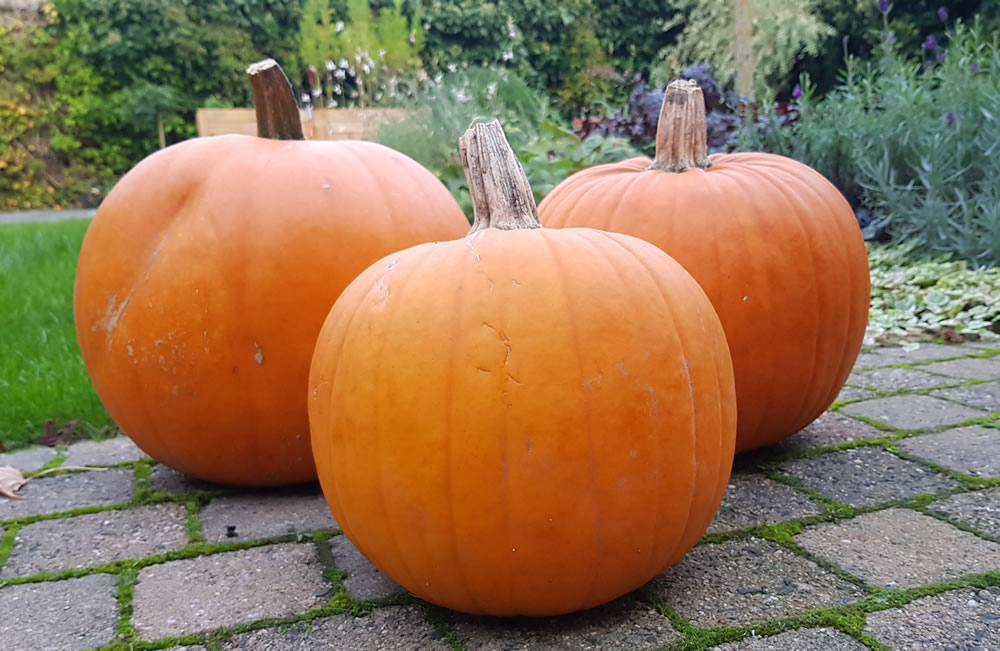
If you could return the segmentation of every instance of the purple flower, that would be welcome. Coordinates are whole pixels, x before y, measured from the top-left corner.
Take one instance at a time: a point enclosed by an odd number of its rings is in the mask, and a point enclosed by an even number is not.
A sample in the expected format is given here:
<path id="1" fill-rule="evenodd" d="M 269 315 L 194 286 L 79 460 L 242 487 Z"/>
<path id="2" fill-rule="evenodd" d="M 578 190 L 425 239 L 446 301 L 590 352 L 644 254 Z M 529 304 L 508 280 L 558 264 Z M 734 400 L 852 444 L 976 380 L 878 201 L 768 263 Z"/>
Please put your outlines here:
<path id="1" fill-rule="evenodd" d="M 888 36 L 887 37 L 887 43 L 891 43 L 895 42 L 896 37 L 894 32 L 889 32 Z"/>
<path id="2" fill-rule="evenodd" d="M 923 45 L 924 48 L 932 51 L 938 49 L 939 45 L 934 35 L 930 33 L 927 37 Z"/>
<path id="3" fill-rule="evenodd" d="M 970 72 L 974 73 L 978 72 L 980 68 L 980 64 L 977 62 L 973 62 L 970 66 Z"/>
<path id="4" fill-rule="evenodd" d="M 800 85 L 798 84 L 797 83 L 792 92 L 792 97 L 796 99 L 800 97 L 803 93 Z"/>
<path id="5" fill-rule="evenodd" d="M 946 116 L 947 126 L 952 126 L 958 121 L 962 120 L 962 113 L 960 112 L 954 113 L 949 111 Z"/>
<path id="6" fill-rule="evenodd" d="M 942 51 L 943 52 L 939 52 L 936 56 L 937 61 L 940 62 L 944 62 L 946 57 L 946 53 Z"/>
<path id="7" fill-rule="evenodd" d="M 940 7 L 937 11 L 937 15 L 942 22 L 947 22 L 949 17 L 947 11 L 945 7 Z"/>
<path id="8" fill-rule="evenodd" d="M 878 0 L 878 8 L 880 12 L 884 13 L 888 12 L 889 4 L 888 0 Z"/>

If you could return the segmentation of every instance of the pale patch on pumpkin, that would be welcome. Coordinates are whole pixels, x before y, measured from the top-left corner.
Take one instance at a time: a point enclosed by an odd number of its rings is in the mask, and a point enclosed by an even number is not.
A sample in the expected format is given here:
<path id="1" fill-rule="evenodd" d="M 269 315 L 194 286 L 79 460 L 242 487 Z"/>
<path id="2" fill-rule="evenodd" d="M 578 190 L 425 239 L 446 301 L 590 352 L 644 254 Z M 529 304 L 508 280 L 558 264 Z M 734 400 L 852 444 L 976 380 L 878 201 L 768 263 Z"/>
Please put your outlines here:
<path id="1" fill-rule="evenodd" d="M 92 326 L 92 333 L 102 329 L 107 335 L 106 340 L 107 349 L 111 351 L 113 336 L 122 315 L 132 298 L 133 290 L 119 303 L 117 301 L 117 294 L 113 294 L 107 297 L 107 304 L 104 316 Z"/>
<path id="2" fill-rule="evenodd" d="M 254 361 L 259 365 L 264 365 L 264 358 L 261 346 L 256 342 L 254 342 L 255 352 L 254 357 Z"/>

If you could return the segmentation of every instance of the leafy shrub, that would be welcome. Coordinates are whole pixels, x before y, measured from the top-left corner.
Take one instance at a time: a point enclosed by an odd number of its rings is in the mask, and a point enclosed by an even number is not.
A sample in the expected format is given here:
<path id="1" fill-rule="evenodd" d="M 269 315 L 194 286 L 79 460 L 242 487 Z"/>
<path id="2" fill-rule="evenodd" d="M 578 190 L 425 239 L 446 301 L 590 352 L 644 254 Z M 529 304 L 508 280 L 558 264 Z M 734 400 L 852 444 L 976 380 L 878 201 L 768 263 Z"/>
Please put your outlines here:
<path id="1" fill-rule="evenodd" d="M 819 53 L 819 43 L 835 32 L 815 17 L 816 0 L 754 0 L 754 29 L 752 43 L 755 60 L 754 97 L 771 99 L 785 84 L 788 74 L 798 58 Z M 731 3 L 717 0 L 678 0 L 672 4 L 679 12 L 673 24 L 684 27 L 675 42 L 661 50 L 658 56 L 659 61 L 651 73 L 652 82 L 662 85 L 676 78 L 678 71 L 693 64 L 707 62 L 724 87 L 731 87 L 735 73 L 732 45 L 734 29 L 734 14 Z"/>
<path id="2" fill-rule="evenodd" d="M 980 25 L 970 28 L 958 24 L 952 32 L 948 49 L 939 48 L 930 59 L 925 48 L 918 57 L 907 56 L 898 43 L 886 38 L 873 61 L 860 62 L 850 57 L 842 83 L 820 101 L 807 77 L 802 80 L 798 122 L 789 129 L 744 129 L 740 136 L 740 148 L 774 151 L 801 160 L 831 179 L 855 206 L 871 212 L 868 236 L 914 243 L 914 251 L 924 255 L 948 255 L 978 265 L 1000 265 L 1000 161 L 995 157 L 1000 136 L 1000 117 L 995 110 L 1000 102 L 1000 50 L 996 35 L 985 36 Z"/>
<path id="3" fill-rule="evenodd" d="M 555 121 L 546 96 L 530 87 L 521 79 L 508 71 L 483 68 L 471 68 L 446 75 L 439 83 L 421 92 L 412 104 L 413 115 L 404 121 L 381 125 L 377 141 L 410 156 L 435 173 L 445 184 L 470 216 L 472 211 L 463 169 L 458 156 L 458 138 L 472 123 L 496 118 L 501 120 L 508 138 L 519 157 L 539 202 L 561 179 L 578 170 L 599 163 L 617 161 L 638 154 L 624 141 L 617 138 L 588 138 L 585 142 Z"/>

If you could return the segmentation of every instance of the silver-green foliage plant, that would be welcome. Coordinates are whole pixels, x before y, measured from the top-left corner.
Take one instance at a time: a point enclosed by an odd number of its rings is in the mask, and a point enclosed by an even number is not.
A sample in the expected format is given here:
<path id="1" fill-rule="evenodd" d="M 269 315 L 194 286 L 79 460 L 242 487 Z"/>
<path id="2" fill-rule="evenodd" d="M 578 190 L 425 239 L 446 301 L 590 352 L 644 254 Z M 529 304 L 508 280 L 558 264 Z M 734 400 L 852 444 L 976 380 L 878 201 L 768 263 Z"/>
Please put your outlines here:
<path id="1" fill-rule="evenodd" d="M 890 341 L 959 335 L 963 338 L 976 338 L 1000 341 L 1000 272 L 1000 268 L 971 269 L 966 262 L 941 259 L 914 263 L 913 244 L 901 246 L 869 244 L 872 290 L 872 297 L 865 343 L 872 344 Z"/>
<path id="2" fill-rule="evenodd" d="M 755 61 L 754 96 L 758 98 L 774 97 L 798 59 L 806 55 L 817 55 L 822 41 L 834 34 L 833 29 L 814 16 L 815 0 L 754 0 L 752 49 Z M 654 82 L 663 85 L 676 78 L 679 71 L 691 65 L 707 62 L 711 64 L 713 74 L 724 88 L 732 87 L 735 73 L 733 50 L 735 19 L 732 1 L 726 0 L 677 0 L 672 6 L 679 12 L 668 27 L 683 25 L 683 30 L 674 43 L 661 50 L 651 76 Z"/>

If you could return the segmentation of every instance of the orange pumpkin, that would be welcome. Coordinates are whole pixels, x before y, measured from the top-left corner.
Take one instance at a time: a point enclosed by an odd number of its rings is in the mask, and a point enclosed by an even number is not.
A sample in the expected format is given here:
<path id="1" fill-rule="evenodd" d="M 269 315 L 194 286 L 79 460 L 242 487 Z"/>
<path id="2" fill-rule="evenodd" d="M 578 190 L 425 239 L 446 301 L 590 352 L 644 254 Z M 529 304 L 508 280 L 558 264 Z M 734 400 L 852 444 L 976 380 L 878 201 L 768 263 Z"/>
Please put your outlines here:
<path id="1" fill-rule="evenodd" d="M 338 295 L 358 273 L 385 254 L 423 242 L 460 237 L 469 225 L 461 209 L 433 175 L 408 157 L 371 142 L 304 142 L 294 97 L 281 69 L 272 61 L 250 67 L 260 137 L 233 135 L 192 139 L 152 154 L 127 173 L 105 199 L 87 232 L 79 257 L 74 300 L 76 329 L 84 362 L 101 400 L 114 421 L 151 457 L 173 468 L 205 480 L 244 485 L 279 485 L 316 479 L 309 441 L 306 397 L 308 370 L 317 334 Z"/>
<path id="2" fill-rule="evenodd" d="M 717 154 L 706 158 L 705 112 L 701 91 L 694 82 L 680 81 L 668 86 L 660 119 L 655 162 L 640 158 L 583 170 L 560 183 L 539 206 L 540 219 L 546 227 L 590 227 L 634 235 L 657 245 L 676 259 L 696 278 L 712 301 L 726 331 L 734 366 L 739 413 L 736 451 L 759 448 L 790 436 L 814 420 L 836 399 L 859 353 L 867 321 L 870 287 L 866 248 L 851 208 L 837 189 L 817 172 L 793 159 L 762 153 Z"/>
<path id="3" fill-rule="evenodd" d="M 729 478 L 735 435 L 735 399 L 731 364 L 721 324 L 697 282 L 661 250 L 636 238 L 589 229 L 541 229 L 531 191 L 498 123 L 474 126 L 461 140 L 476 216 L 470 235 L 459 241 L 422 245 L 388 256 L 362 273 L 337 300 L 320 334 L 310 373 L 310 422 L 314 452 L 323 491 L 344 534 L 381 570 L 421 598 L 460 611 L 498 615 L 550 615 L 597 606 L 639 587 L 681 557 L 699 539 L 714 516 Z"/>

